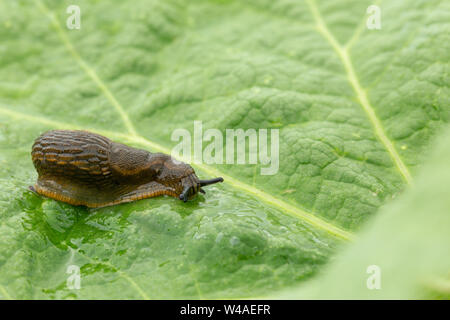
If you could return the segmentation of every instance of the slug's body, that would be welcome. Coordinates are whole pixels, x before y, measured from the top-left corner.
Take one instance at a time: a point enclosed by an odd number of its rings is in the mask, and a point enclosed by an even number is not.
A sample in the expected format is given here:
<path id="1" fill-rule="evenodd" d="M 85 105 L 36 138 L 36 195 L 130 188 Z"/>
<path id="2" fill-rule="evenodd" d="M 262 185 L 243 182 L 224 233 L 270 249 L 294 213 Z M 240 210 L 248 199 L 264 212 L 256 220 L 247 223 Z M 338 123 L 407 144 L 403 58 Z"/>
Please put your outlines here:
<path id="1" fill-rule="evenodd" d="M 37 138 L 32 148 L 32 160 L 39 176 L 36 184 L 31 189 L 44 196 L 75 205 L 83 205 L 89 207 L 103 207 L 163 195 L 167 195 L 179 198 L 185 202 L 200 192 L 204 192 L 201 187 L 210 184 L 223 181 L 222 177 L 206 181 L 199 180 L 191 166 L 182 162 L 172 161 L 170 156 L 159 153 L 154 154 L 114 142 L 103 136 L 85 131 L 54 130 L 45 133 Z"/>

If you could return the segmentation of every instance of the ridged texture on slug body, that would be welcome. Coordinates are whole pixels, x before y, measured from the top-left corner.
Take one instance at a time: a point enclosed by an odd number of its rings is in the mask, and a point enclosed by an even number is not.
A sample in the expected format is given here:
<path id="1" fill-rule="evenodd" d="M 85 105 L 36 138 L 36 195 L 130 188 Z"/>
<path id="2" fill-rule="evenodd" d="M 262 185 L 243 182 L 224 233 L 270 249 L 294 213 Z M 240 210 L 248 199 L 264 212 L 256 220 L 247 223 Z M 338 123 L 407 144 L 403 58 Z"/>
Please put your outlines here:
<path id="1" fill-rule="evenodd" d="M 37 182 L 32 189 L 42 195 L 74 205 L 82 205 L 90 207 L 103 207 L 161 195 L 169 195 L 185 201 L 200 192 L 204 192 L 200 187 L 224 180 L 219 178 L 201 182 L 190 165 L 172 160 L 170 156 L 159 153 L 151 153 L 114 142 L 103 136 L 85 131 L 54 130 L 45 133 L 37 138 L 32 148 L 32 160 L 39 175 Z"/>

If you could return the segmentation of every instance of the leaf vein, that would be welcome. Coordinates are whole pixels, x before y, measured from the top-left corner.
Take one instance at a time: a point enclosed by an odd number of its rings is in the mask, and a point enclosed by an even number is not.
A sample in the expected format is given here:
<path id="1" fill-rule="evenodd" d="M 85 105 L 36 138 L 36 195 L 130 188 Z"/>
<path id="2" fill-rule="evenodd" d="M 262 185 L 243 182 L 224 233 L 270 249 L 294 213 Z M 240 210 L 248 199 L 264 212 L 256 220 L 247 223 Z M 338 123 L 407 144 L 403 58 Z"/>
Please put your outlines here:
<path id="1" fill-rule="evenodd" d="M 104 82 L 100 79 L 95 70 L 90 67 L 83 59 L 76 50 L 65 33 L 60 24 L 49 9 L 39 0 L 34 0 L 36 4 L 39 8 L 53 23 L 57 31 L 58 35 L 62 41 L 66 48 L 81 68 L 95 83 L 110 102 L 119 114 L 123 121 L 129 133 L 136 136 L 136 131 L 128 115 L 125 111 L 123 107 L 111 92 Z"/>
<path id="2" fill-rule="evenodd" d="M 329 43 L 340 59 L 343 65 L 347 75 L 347 79 L 353 88 L 362 108 L 366 113 L 375 131 L 375 134 L 386 149 L 400 174 L 407 184 L 411 185 L 413 181 L 410 173 L 407 167 L 401 158 L 394 145 L 387 135 L 383 126 L 368 98 L 365 90 L 361 85 L 355 71 L 348 52 L 347 48 L 340 45 L 328 28 L 326 24 L 323 20 L 314 0 L 307 0 L 311 12 L 315 18 L 318 31 Z"/>
<path id="3" fill-rule="evenodd" d="M 4 286 L 0 285 L 0 291 L 3 296 L 8 300 L 13 300 L 12 298 L 6 290 Z"/>

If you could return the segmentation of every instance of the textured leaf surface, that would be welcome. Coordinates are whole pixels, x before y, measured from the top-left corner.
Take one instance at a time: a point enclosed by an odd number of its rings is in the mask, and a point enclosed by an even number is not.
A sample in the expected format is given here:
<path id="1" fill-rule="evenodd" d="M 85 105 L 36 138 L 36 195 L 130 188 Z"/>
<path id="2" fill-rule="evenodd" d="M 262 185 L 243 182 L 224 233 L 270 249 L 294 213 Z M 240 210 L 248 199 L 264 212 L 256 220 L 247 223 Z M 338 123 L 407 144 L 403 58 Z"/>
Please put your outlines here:
<path id="1" fill-rule="evenodd" d="M 343 241 L 352 239 L 359 226 L 413 181 L 416 168 L 425 160 L 431 139 L 449 119 L 449 5 L 444 1 L 390 1 L 382 4 L 382 30 L 365 29 L 366 9 L 371 3 L 363 1 L 132 1 L 79 1 L 82 13 L 82 30 L 68 30 L 65 26 L 67 1 L 0 1 L 0 9 L 0 296 L 7 298 L 232 298 L 261 296 L 312 277 L 326 263 Z M 154 151 L 169 152 L 174 145 L 169 136 L 177 127 L 192 130 L 193 120 L 202 120 L 205 128 L 253 128 L 280 128 L 280 170 L 275 176 L 261 176 L 257 165 L 196 165 L 200 177 L 223 175 L 227 183 L 211 188 L 207 195 L 187 204 L 171 198 L 158 198 L 92 211 L 37 197 L 26 190 L 37 179 L 29 155 L 34 139 L 45 130 L 57 128 L 93 130 L 116 140 Z M 68 265 L 81 266 L 82 281 L 80 291 L 66 288 Z"/>
<path id="2" fill-rule="evenodd" d="M 426 298 L 443 299 L 450 299 L 450 257 L 448 253 L 450 248 L 450 191 L 450 146 L 448 142 L 450 130 L 446 135 L 442 136 L 427 165 L 417 179 L 417 185 L 391 204 L 382 209 L 371 224 L 360 234 L 359 241 L 343 252 L 336 261 L 323 272 L 324 276 L 310 284 L 284 294 L 283 298 L 360 299 L 422 299 Z M 366 273 L 368 266 L 379 266 L 380 288 L 369 290 L 366 283 L 372 272 Z"/>

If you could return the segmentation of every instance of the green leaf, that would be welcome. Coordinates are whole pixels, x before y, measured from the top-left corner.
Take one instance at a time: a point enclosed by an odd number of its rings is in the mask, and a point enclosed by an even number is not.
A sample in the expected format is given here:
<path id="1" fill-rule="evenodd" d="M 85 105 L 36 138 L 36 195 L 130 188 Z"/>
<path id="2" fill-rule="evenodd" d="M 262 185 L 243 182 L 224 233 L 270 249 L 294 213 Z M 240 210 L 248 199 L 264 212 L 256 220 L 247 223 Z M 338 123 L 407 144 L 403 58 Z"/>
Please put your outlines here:
<path id="1" fill-rule="evenodd" d="M 142 0 L 132 1 L 77 1 L 81 9 L 81 30 L 66 29 L 67 10 L 72 1 L 4 1 L 0 2 L 0 296 L 4 298 L 236 298 L 265 296 L 292 285 L 300 285 L 317 274 L 344 242 L 352 241 L 364 222 L 415 180 L 415 172 L 427 157 L 433 136 L 449 121 L 449 3 L 442 1 L 391 1 L 381 3 L 382 29 L 368 31 L 366 9 L 372 2 L 356 0 L 336 1 L 213 1 Z M 278 174 L 266 176 L 260 174 L 261 165 L 194 165 L 200 178 L 223 176 L 226 183 L 209 188 L 208 194 L 186 204 L 174 198 L 157 198 L 96 210 L 75 207 L 33 195 L 27 188 L 38 178 L 30 159 L 31 144 L 40 133 L 50 129 L 83 129 L 100 133 L 112 139 L 151 151 L 169 153 L 176 143 L 170 140 L 175 128 L 193 129 L 193 120 L 202 120 L 204 129 L 255 129 L 276 128 L 280 130 L 280 161 Z M 68 266 L 81 267 L 81 289 L 68 289 Z"/>
<path id="2" fill-rule="evenodd" d="M 432 153 L 426 167 L 416 179 L 417 184 L 398 199 L 381 210 L 372 223 L 363 230 L 357 242 L 341 253 L 334 263 L 323 270 L 323 276 L 301 288 L 283 293 L 283 298 L 360 299 L 418 299 L 431 298 L 450 299 L 450 258 L 449 253 L 450 231 L 450 146 L 448 142 L 450 135 L 450 130 L 447 130 Z M 367 281 L 373 272 L 366 273 L 368 267 L 374 265 L 379 268 L 379 289 L 368 289 Z"/>

